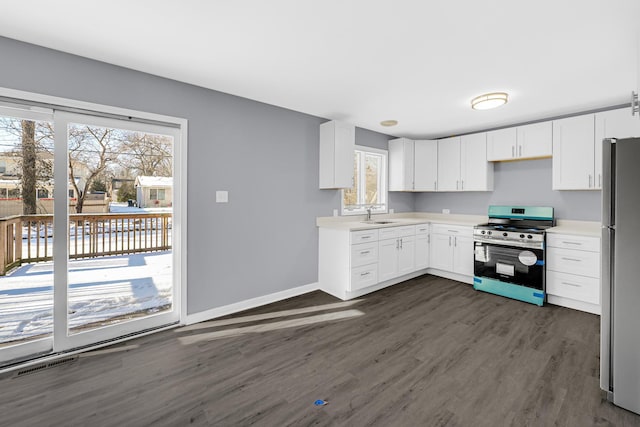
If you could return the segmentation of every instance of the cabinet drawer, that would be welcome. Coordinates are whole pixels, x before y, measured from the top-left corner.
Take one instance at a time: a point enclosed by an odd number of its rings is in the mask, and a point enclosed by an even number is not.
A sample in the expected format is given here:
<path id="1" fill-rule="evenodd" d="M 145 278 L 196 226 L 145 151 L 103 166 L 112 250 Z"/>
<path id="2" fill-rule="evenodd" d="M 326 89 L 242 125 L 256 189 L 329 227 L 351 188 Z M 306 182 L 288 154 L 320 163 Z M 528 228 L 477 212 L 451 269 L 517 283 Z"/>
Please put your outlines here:
<path id="1" fill-rule="evenodd" d="M 409 226 L 405 226 L 397 227 L 399 237 L 405 237 L 414 236 L 416 233 L 416 228 L 413 224 Z"/>
<path id="2" fill-rule="evenodd" d="M 383 240 L 395 238 L 399 237 L 399 228 L 401 227 L 386 227 L 388 228 L 383 228 L 379 229 L 379 240 Z"/>
<path id="3" fill-rule="evenodd" d="M 593 304 L 600 304 L 600 280 L 595 278 L 579 276 L 552 271 L 547 271 L 547 275 L 546 290 L 548 294 L 569 298 Z"/>
<path id="4" fill-rule="evenodd" d="M 376 242 L 378 239 L 378 229 L 373 229 L 371 230 L 355 231 L 351 233 L 351 244 L 356 244 L 368 242 Z"/>
<path id="5" fill-rule="evenodd" d="M 354 268 L 351 271 L 351 283 L 350 290 L 352 291 L 368 287 L 374 285 L 378 282 L 377 277 L 378 266 L 376 262 L 376 264 L 372 264 Z"/>
<path id="6" fill-rule="evenodd" d="M 453 225 L 441 224 L 432 224 L 431 229 L 432 233 L 437 234 L 446 234 L 467 236 L 472 237 L 473 235 L 473 227 Z"/>
<path id="7" fill-rule="evenodd" d="M 351 247 L 351 267 L 357 267 L 378 262 L 378 242 L 372 243 L 365 243 L 353 245 Z"/>
<path id="8" fill-rule="evenodd" d="M 429 234 L 430 228 L 429 224 L 419 224 L 415 226 L 415 230 L 416 235 L 422 235 Z"/>
<path id="9" fill-rule="evenodd" d="M 600 278 L 600 254 L 596 252 L 591 252 L 565 249 L 555 248 L 549 248 L 547 252 L 548 256 L 547 263 L 547 270 L 570 274 L 574 274 L 596 278 Z"/>
<path id="10" fill-rule="evenodd" d="M 588 251 L 595 252 L 600 252 L 600 239 L 597 237 L 582 236 L 548 233 L 546 237 L 547 241 L 547 246 L 550 247 Z"/>

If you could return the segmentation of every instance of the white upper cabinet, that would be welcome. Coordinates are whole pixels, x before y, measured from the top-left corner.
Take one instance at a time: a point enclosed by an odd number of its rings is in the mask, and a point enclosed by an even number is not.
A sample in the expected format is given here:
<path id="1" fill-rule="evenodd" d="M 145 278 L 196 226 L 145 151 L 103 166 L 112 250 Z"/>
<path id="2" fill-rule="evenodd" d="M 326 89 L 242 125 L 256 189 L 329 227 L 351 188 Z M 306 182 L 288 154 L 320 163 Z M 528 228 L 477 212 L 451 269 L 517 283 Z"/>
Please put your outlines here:
<path id="1" fill-rule="evenodd" d="M 460 191 L 460 161 L 461 137 L 451 137 L 438 140 L 438 170 L 437 174 L 438 178 L 438 191 Z"/>
<path id="2" fill-rule="evenodd" d="M 516 128 L 506 128 L 487 132 L 487 161 L 513 160 L 516 156 L 517 137 Z"/>
<path id="3" fill-rule="evenodd" d="M 516 127 L 517 133 L 517 158 L 535 158 L 548 157 L 552 156 L 552 122 L 549 121 Z"/>
<path id="4" fill-rule="evenodd" d="M 438 191 L 493 191 L 493 165 L 486 160 L 486 133 L 480 133 L 455 137 L 438 140 Z"/>
<path id="5" fill-rule="evenodd" d="M 516 127 L 487 132 L 487 160 L 492 161 L 498 161 L 550 157 L 552 154 L 552 122 L 549 121 Z"/>
<path id="6" fill-rule="evenodd" d="M 414 191 L 437 191 L 438 167 L 438 142 L 435 140 L 415 140 L 414 145 Z"/>
<path id="7" fill-rule="evenodd" d="M 412 191 L 414 187 L 414 141 L 406 138 L 399 138 L 388 142 L 389 181 L 389 191 Z"/>
<path id="8" fill-rule="evenodd" d="M 640 137 L 640 120 L 637 115 L 632 116 L 630 108 L 619 109 L 596 113 L 595 118 L 595 127 L 596 141 L 601 141 L 606 138 L 617 138 L 619 139 L 633 137 Z"/>
<path id="9" fill-rule="evenodd" d="M 553 162 L 552 170 L 554 190 L 579 190 L 598 189 L 599 178 L 596 174 L 595 161 L 595 118 L 594 114 L 587 114 L 553 121 Z"/>
<path id="10" fill-rule="evenodd" d="M 400 138 L 389 141 L 389 191 L 436 191 L 437 187 L 437 141 L 421 140 L 415 141 L 405 138 Z"/>
<path id="11" fill-rule="evenodd" d="M 319 189 L 328 189 L 352 188 L 353 184 L 355 140 L 355 127 L 349 124 L 336 121 L 330 121 L 320 125 L 319 176 Z"/>
<path id="12" fill-rule="evenodd" d="M 486 133 L 479 133 L 477 134 L 465 135 L 460 138 L 460 190 L 465 191 L 488 191 L 493 190 L 493 164 L 488 162 L 486 159 L 487 146 Z"/>

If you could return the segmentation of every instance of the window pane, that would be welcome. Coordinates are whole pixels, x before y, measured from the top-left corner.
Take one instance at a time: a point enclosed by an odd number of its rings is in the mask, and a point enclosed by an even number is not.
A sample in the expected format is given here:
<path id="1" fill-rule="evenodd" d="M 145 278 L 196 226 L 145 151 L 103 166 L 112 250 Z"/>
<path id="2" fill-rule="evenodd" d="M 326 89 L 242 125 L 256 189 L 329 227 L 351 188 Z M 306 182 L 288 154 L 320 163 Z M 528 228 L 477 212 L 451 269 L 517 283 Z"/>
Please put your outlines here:
<path id="1" fill-rule="evenodd" d="M 346 208 L 359 204 L 358 199 L 359 178 L 360 172 L 360 168 L 359 168 L 361 153 L 356 151 L 354 155 L 354 177 L 353 181 L 354 185 L 352 189 L 345 189 L 343 193 L 344 195 L 343 203 Z"/>
<path id="2" fill-rule="evenodd" d="M 364 204 L 376 204 L 380 203 L 379 194 L 379 178 L 381 157 L 376 155 L 367 154 L 365 157 L 366 176 L 365 199 Z"/>

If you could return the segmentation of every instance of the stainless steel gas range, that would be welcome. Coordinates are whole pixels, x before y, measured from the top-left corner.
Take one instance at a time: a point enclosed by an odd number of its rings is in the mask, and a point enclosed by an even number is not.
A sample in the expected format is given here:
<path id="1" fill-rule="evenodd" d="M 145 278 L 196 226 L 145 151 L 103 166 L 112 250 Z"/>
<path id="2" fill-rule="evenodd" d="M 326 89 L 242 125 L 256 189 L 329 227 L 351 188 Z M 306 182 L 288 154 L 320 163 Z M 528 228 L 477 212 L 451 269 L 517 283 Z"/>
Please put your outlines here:
<path id="1" fill-rule="evenodd" d="M 483 291 L 543 306 L 545 299 L 545 230 L 554 225 L 553 208 L 549 207 L 505 206 L 489 206 L 489 223 L 474 227 L 474 289 Z"/>

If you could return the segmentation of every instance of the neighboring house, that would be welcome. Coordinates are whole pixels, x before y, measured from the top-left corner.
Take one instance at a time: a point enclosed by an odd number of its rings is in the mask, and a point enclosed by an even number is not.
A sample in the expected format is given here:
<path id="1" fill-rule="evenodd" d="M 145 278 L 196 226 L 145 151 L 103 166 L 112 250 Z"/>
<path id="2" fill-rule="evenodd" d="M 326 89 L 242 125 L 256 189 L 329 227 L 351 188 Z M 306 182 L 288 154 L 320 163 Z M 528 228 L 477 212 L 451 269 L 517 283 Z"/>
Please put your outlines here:
<path id="1" fill-rule="evenodd" d="M 138 176 L 135 180 L 135 184 L 137 197 L 137 204 L 139 208 L 160 207 L 168 207 L 172 206 L 172 197 L 173 177 Z"/>
<path id="2" fill-rule="evenodd" d="M 117 201 L 118 199 L 119 191 L 124 184 L 130 184 L 135 185 L 135 180 L 131 178 L 112 178 L 110 184 L 109 192 L 112 200 Z"/>

